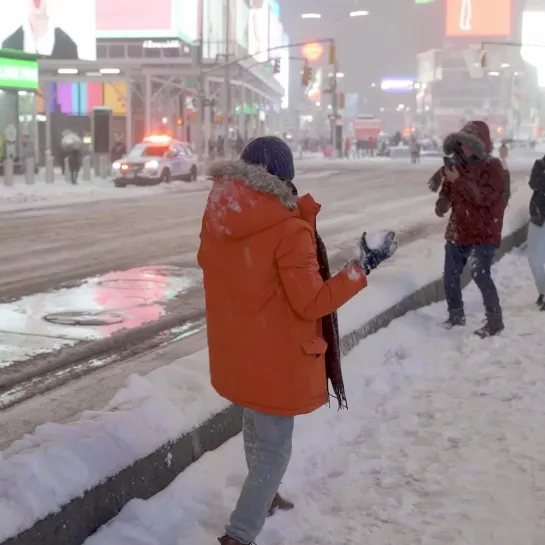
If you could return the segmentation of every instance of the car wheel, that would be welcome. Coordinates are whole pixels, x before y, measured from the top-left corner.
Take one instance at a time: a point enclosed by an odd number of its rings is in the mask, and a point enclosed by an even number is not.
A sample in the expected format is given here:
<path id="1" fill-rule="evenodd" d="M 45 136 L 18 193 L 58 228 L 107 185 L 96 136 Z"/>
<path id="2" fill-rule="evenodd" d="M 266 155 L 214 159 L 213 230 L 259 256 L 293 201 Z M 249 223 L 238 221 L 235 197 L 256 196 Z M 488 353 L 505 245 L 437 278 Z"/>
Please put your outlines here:
<path id="1" fill-rule="evenodd" d="M 197 167 L 194 164 L 191 169 L 190 176 L 190 181 L 195 182 L 197 181 L 198 175 Z"/>
<path id="2" fill-rule="evenodd" d="M 171 174 L 170 170 L 165 168 L 162 172 L 161 174 L 160 183 L 170 183 L 172 178 L 171 179 Z"/>

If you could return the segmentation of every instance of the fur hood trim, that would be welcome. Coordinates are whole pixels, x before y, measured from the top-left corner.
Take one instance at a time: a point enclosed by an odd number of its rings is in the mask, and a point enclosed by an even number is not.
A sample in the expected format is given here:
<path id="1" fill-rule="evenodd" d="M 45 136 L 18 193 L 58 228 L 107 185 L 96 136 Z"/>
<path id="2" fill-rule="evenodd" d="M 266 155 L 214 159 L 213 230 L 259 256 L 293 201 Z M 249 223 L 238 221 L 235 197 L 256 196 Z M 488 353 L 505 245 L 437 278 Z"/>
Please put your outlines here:
<path id="1" fill-rule="evenodd" d="M 492 144 L 488 125 L 482 121 L 471 121 L 464 126 L 460 131 L 451 134 L 446 137 L 443 143 L 443 150 L 446 155 L 450 155 L 455 152 L 458 145 L 461 144 L 470 147 L 474 155 L 480 159 L 484 159 L 492 152 Z"/>
<path id="2" fill-rule="evenodd" d="M 270 174 L 263 166 L 249 164 L 239 159 L 214 162 L 209 170 L 209 177 L 214 180 L 225 178 L 225 179 L 240 180 L 246 183 L 251 188 L 264 194 L 276 196 L 288 209 L 292 210 L 296 208 L 298 197 L 294 194 L 288 183 L 283 181 L 277 177 Z"/>
<path id="3" fill-rule="evenodd" d="M 467 133 L 463 131 L 450 134 L 445 139 L 443 143 L 443 151 L 446 155 L 450 155 L 454 153 L 458 144 L 460 143 L 471 148 L 474 155 L 482 159 L 486 158 L 488 154 L 487 154 L 484 143 L 482 142 L 480 138 L 472 134 Z"/>

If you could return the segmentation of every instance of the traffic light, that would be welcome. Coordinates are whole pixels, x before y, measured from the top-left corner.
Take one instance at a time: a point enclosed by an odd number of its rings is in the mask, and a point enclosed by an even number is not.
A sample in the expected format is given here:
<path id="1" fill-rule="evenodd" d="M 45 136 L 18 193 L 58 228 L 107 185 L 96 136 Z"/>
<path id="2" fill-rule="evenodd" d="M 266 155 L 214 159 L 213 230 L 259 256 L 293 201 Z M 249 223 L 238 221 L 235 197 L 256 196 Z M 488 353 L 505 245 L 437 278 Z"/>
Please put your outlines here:
<path id="1" fill-rule="evenodd" d="M 281 70 L 281 59 L 279 58 L 275 58 L 273 61 L 273 70 L 274 74 L 279 74 Z"/>
<path id="2" fill-rule="evenodd" d="M 336 65 L 336 47 L 334 42 L 330 42 L 329 53 L 329 65 L 333 66 Z"/>
<path id="3" fill-rule="evenodd" d="M 302 84 L 305 88 L 309 85 L 312 80 L 313 73 L 312 67 L 311 67 L 307 64 L 305 64 L 303 68 L 302 80 Z"/>
<path id="4" fill-rule="evenodd" d="M 345 94 L 344 92 L 340 92 L 338 96 L 339 100 L 338 106 L 340 110 L 343 110 L 345 107 L 346 100 L 345 99 Z"/>

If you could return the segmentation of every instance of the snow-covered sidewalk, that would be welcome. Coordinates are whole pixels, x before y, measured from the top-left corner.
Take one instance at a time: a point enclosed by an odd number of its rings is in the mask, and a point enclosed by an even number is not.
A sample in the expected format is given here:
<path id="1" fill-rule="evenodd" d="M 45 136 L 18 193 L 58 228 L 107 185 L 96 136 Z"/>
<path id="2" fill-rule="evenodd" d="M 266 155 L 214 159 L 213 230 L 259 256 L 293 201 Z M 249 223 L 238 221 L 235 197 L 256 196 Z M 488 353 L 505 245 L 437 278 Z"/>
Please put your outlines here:
<path id="1" fill-rule="evenodd" d="M 464 292 L 469 319 L 467 328 L 447 331 L 440 326 L 446 312 L 442 303 L 409 314 L 366 340 L 344 361 L 349 409 L 348 413 L 326 408 L 297 420 L 293 458 L 282 490 L 296 502 L 296 509 L 269 519 L 258 545 L 418 545 L 514 545 L 542 545 L 545 532 L 545 368 L 542 357 L 545 352 L 545 315 L 534 306 L 536 296 L 524 253 L 515 250 L 495 266 L 495 276 L 500 287 L 507 329 L 499 338 L 483 340 L 471 335 L 482 319 L 480 296 L 473 284 Z M 245 474 L 241 440 L 239 436 L 188 468 L 169 488 L 147 501 L 132 500 L 116 519 L 86 541 L 86 545 L 209 545 L 215 542 L 235 502 Z"/>

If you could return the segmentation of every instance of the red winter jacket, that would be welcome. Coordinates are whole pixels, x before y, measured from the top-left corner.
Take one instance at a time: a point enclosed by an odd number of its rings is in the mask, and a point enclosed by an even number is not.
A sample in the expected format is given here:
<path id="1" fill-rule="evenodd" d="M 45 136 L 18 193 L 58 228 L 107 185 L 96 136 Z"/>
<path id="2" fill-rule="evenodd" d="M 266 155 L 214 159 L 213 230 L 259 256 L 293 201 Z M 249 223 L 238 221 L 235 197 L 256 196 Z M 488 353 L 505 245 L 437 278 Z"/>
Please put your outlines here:
<path id="1" fill-rule="evenodd" d="M 476 121 L 467 124 L 460 132 L 452 134 L 444 140 L 444 153 L 451 154 L 459 144 L 472 147 L 473 155 L 470 163 L 459 168 L 460 176 L 455 182 L 444 181 L 436 205 L 436 214 L 442 216 L 451 209 L 451 214 L 445 236 L 447 241 L 457 245 L 470 245 L 491 244 L 497 247 L 500 245 L 505 207 L 504 196 L 504 173 L 501 161 L 490 156 L 492 146 L 488 126 L 483 121 Z"/>

